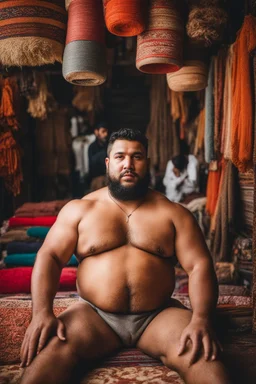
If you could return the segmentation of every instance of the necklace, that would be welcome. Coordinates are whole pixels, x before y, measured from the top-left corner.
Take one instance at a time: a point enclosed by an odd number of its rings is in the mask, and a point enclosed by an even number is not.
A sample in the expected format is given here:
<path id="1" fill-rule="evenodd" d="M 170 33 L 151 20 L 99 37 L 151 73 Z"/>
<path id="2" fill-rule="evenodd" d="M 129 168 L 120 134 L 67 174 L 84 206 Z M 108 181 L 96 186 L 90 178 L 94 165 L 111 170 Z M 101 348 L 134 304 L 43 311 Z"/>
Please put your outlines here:
<path id="1" fill-rule="evenodd" d="M 109 196 L 114 203 L 125 213 L 126 217 L 127 217 L 126 222 L 127 224 L 129 221 L 129 219 L 136 210 L 141 206 L 144 201 L 144 200 L 140 202 L 130 214 L 127 214 L 127 213 L 116 201 L 111 195 L 109 191 L 108 192 Z"/>

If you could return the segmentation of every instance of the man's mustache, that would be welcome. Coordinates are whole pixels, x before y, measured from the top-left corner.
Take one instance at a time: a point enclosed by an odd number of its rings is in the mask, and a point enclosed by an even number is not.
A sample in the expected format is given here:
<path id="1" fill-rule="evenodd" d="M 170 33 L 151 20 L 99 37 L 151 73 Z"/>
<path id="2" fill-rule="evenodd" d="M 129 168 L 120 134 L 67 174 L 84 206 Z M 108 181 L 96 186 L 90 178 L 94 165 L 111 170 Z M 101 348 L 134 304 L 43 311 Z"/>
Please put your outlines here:
<path id="1" fill-rule="evenodd" d="M 120 178 L 121 178 L 127 174 L 132 174 L 134 176 L 138 177 L 137 173 L 136 173 L 131 170 L 127 170 L 125 171 L 120 174 Z"/>

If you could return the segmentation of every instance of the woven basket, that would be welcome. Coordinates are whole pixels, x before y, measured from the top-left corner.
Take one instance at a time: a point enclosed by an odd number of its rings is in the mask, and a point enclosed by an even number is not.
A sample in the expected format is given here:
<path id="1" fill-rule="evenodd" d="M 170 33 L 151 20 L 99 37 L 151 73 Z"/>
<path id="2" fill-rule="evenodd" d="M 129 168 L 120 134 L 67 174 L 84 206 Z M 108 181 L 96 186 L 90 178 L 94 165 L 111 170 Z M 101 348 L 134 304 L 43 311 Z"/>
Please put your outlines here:
<path id="1" fill-rule="evenodd" d="M 66 31 L 67 14 L 64 7 L 64 2 L 59 0 L 46 1 L 32 0 L 3 1 L 0 2 L 0 60 L 3 65 L 8 66 L 38 66 L 48 64 L 53 64 L 55 61 L 62 62 Z"/>
<path id="2" fill-rule="evenodd" d="M 177 92 L 190 91 L 197 91 L 206 88 L 207 84 L 207 68 L 206 64 L 200 61 L 185 61 L 184 65 L 179 71 L 172 73 L 167 74 L 167 82 L 170 89 Z"/>
<path id="3" fill-rule="evenodd" d="M 137 37 L 137 45 L 136 68 L 143 72 L 157 74 L 163 74 L 179 70 L 182 66 L 183 52 L 183 43 L 184 27 L 181 13 L 177 7 L 177 2 L 172 0 L 151 0 L 149 8 L 149 18 L 146 30 Z"/>

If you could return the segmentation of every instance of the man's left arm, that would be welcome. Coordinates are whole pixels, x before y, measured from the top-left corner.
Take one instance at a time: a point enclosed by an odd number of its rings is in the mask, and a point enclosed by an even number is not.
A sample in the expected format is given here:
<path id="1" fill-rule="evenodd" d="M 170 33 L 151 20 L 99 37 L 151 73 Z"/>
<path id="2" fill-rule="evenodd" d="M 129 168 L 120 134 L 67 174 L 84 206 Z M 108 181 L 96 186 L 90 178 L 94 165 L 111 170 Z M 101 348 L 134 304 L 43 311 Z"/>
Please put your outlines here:
<path id="1" fill-rule="evenodd" d="M 188 274 L 189 278 L 189 295 L 193 312 L 190 324 L 185 328 L 181 337 L 179 354 L 184 353 L 188 341 L 192 342 L 191 365 L 195 362 L 202 348 L 203 349 L 206 360 L 212 359 L 216 359 L 220 345 L 215 336 L 212 326 L 212 322 L 218 298 L 218 285 L 212 259 L 199 226 L 193 215 L 184 208 L 177 205 L 174 223 L 176 231 L 176 235 L 175 244 L 177 257 L 181 265 Z"/>

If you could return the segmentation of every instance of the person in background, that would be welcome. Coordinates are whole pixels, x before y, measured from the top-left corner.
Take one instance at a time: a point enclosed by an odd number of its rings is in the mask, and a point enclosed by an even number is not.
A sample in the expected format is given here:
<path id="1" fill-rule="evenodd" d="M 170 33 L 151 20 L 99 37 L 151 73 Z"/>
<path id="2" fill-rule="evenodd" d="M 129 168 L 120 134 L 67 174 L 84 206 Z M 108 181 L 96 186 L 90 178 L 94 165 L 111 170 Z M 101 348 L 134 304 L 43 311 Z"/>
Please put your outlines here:
<path id="1" fill-rule="evenodd" d="M 168 161 L 165 174 L 163 181 L 166 188 L 166 195 L 169 200 L 176 202 L 180 202 L 186 196 L 199 191 L 198 182 L 198 176 L 199 164 L 197 158 L 193 155 L 189 154 L 188 146 L 183 140 L 181 143 L 181 154 L 172 158 L 172 160 Z"/>
<path id="2" fill-rule="evenodd" d="M 179 155 L 172 158 L 167 164 L 165 175 L 163 181 L 164 186 L 165 185 L 166 189 L 165 193 L 167 198 L 171 201 L 176 202 L 180 202 L 182 199 L 184 194 L 183 189 L 185 182 L 188 178 L 188 174 L 187 169 L 188 162 L 187 158 L 183 155 Z"/>
<path id="3" fill-rule="evenodd" d="M 108 134 L 109 134 L 107 126 L 105 122 L 101 122 L 95 126 L 94 133 L 96 137 L 95 141 L 89 146 L 88 154 L 89 160 L 89 174 L 91 182 L 90 189 L 94 191 L 103 187 L 106 186 L 106 170 L 105 159 L 107 156 L 107 152 Z"/>

